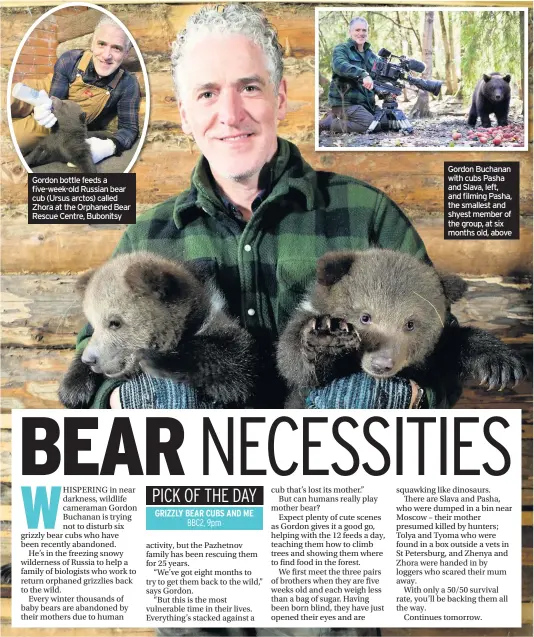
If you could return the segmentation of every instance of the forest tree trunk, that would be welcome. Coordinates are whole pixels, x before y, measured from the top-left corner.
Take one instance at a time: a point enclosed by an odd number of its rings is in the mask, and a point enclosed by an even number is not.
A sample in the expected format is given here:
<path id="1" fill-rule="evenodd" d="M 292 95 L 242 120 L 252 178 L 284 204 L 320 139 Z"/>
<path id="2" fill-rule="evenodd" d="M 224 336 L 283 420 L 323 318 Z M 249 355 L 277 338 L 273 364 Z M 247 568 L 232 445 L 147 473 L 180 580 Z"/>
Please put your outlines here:
<path id="1" fill-rule="evenodd" d="M 442 38 L 444 46 L 445 52 L 445 60 L 446 78 L 447 94 L 449 95 L 453 94 L 452 77 L 452 71 L 453 73 L 450 47 L 446 29 L 444 14 L 440 10 L 439 15 L 440 22 Z"/>
<path id="2" fill-rule="evenodd" d="M 431 78 L 432 70 L 433 38 L 432 40 L 433 31 L 434 11 L 427 11 L 425 14 L 423 37 L 423 58 L 426 68 L 422 75 L 425 80 Z M 429 92 L 420 89 L 418 95 L 417 100 L 410 113 L 410 117 L 417 119 L 420 118 L 429 117 L 431 114 L 429 106 Z"/>

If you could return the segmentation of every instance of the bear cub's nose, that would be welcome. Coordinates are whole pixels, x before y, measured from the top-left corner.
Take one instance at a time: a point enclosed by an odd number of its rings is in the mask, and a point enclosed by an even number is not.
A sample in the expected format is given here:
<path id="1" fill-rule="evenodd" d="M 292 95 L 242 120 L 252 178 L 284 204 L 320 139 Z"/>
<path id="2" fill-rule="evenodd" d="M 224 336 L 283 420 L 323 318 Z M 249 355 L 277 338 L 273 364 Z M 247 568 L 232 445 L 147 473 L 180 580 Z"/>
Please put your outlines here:
<path id="1" fill-rule="evenodd" d="M 90 348 L 92 347 L 87 346 L 84 351 L 82 355 L 82 362 L 89 366 L 96 365 L 98 361 L 98 357 L 95 351 Z"/>
<path id="2" fill-rule="evenodd" d="M 393 361 L 391 357 L 383 356 L 378 355 L 373 357 L 371 361 L 371 368 L 373 372 L 377 374 L 381 374 L 389 372 L 393 369 Z"/>

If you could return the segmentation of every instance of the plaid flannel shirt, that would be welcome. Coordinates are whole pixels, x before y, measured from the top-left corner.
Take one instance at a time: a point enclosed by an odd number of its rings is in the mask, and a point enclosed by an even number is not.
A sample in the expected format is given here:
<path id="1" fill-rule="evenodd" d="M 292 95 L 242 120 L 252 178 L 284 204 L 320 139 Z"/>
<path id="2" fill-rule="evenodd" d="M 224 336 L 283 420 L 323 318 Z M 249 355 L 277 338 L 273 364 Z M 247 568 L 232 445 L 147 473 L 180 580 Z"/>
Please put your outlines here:
<path id="1" fill-rule="evenodd" d="M 373 114 L 375 110 L 375 92 L 367 90 L 360 81 L 370 75 L 376 56 L 368 42 L 364 43 L 364 52 L 358 51 L 356 44 L 352 39 L 348 39 L 345 43 L 335 46 L 332 56 L 332 79 L 329 91 L 329 106 L 341 106 L 362 105 Z"/>
<path id="2" fill-rule="evenodd" d="M 206 160 L 202 157 L 193 172 L 190 189 L 156 206 L 138 217 L 136 225 L 130 225 L 118 245 L 114 255 L 136 251 L 150 251 L 166 258 L 195 262 L 198 267 L 214 277 L 227 299 L 229 311 L 262 343 L 262 359 L 273 353 L 276 339 L 309 286 L 315 279 L 317 259 L 328 251 L 362 250 L 375 246 L 408 252 L 422 259 L 428 260 L 424 244 L 400 208 L 380 190 L 351 177 L 316 171 L 304 161 L 297 147 L 279 138 L 278 153 L 260 174 L 260 188 L 266 189 L 264 197 L 258 199 L 248 224 L 229 214 L 218 195 Z M 93 408 L 107 408 L 110 391 L 122 381 L 106 380 L 98 393 Z M 78 347 L 83 348 L 90 333 L 90 325 L 79 334 Z M 272 395 L 277 380 L 267 377 L 264 384 Z M 429 395 L 429 404 L 436 403 Z"/>
<path id="3" fill-rule="evenodd" d="M 139 135 L 139 117 L 140 91 L 138 82 L 134 75 L 124 71 L 117 87 L 113 90 L 102 112 L 89 126 L 89 130 L 99 130 L 103 129 L 116 112 L 118 116 L 118 129 L 113 137 L 119 144 L 122 149 L 130 149 Z M 78 68 L 78 63 L 85 51 L 76 49 L 63 53 L 55 64 L 50 93 L 59 99 L 67 99 L 70 85 L 74 82 Z M 95 71 L 92 59 L 82 77 L 84 83 L 105 89 L 115 76 L 119 69 L 109 76 L 100 78 Z"/>

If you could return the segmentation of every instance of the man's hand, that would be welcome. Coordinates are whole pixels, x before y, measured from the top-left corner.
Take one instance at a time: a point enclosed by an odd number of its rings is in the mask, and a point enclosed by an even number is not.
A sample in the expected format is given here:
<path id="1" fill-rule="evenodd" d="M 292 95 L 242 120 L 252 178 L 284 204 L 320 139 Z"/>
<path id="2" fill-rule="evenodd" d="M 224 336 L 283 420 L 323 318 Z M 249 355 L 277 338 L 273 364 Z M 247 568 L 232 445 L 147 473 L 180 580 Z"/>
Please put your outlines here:
<path id="1" fill-rule="evenodd" d="M 94 137 L 92 137 L 85 140 L 90 148 L 92 159 L 95 164 L 112 155 L 114 155 L 116 148 L 115 143 L 110 139 L 101 139 Z"/>
<path id="2" fill-rule="evenodd" d="M 374 85 L 372 78 L 370 76 L 366 76 L 363 80 L 363 86 L 368 90 L 372 90 Z"/>
<path id="3" fill-rule="evenodd" d="M 38 105 L 34 107 L 33 114 L 34 118 L 38 124 L 46 128 L 50 128 L 56 123 L 57 119 L 52 112 L 52 106 L 53 104 L 51 98 L 47 102 Z"/>
<path id="4" fill-rule="evenodd" d="M 116 387 L 112 392 L 110 395 L 110 408 L 113 409 L 122 409 L 122 406 L 120 398 L 120 387 Z"/>

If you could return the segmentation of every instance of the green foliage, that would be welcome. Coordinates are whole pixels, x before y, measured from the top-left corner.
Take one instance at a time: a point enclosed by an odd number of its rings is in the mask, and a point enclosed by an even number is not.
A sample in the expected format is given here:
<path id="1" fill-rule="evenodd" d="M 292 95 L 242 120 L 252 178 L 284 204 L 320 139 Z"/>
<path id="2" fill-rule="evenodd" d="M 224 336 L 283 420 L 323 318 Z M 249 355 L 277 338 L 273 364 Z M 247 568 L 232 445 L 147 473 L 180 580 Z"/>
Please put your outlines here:
<path id="1" fill-rule="evenodd" d="M 521 79 L 524 60 L 520 45 L 520 16 L 519 12 L 492 11 L 478 12 L 462 12 L 460 16 L 461 68 L 462 73 L 464 101 L 469 102 L 475 86 L 484 73 L 488 74 L 494 71 L 512 75 L 512 83 L 517 84 Z"/>

